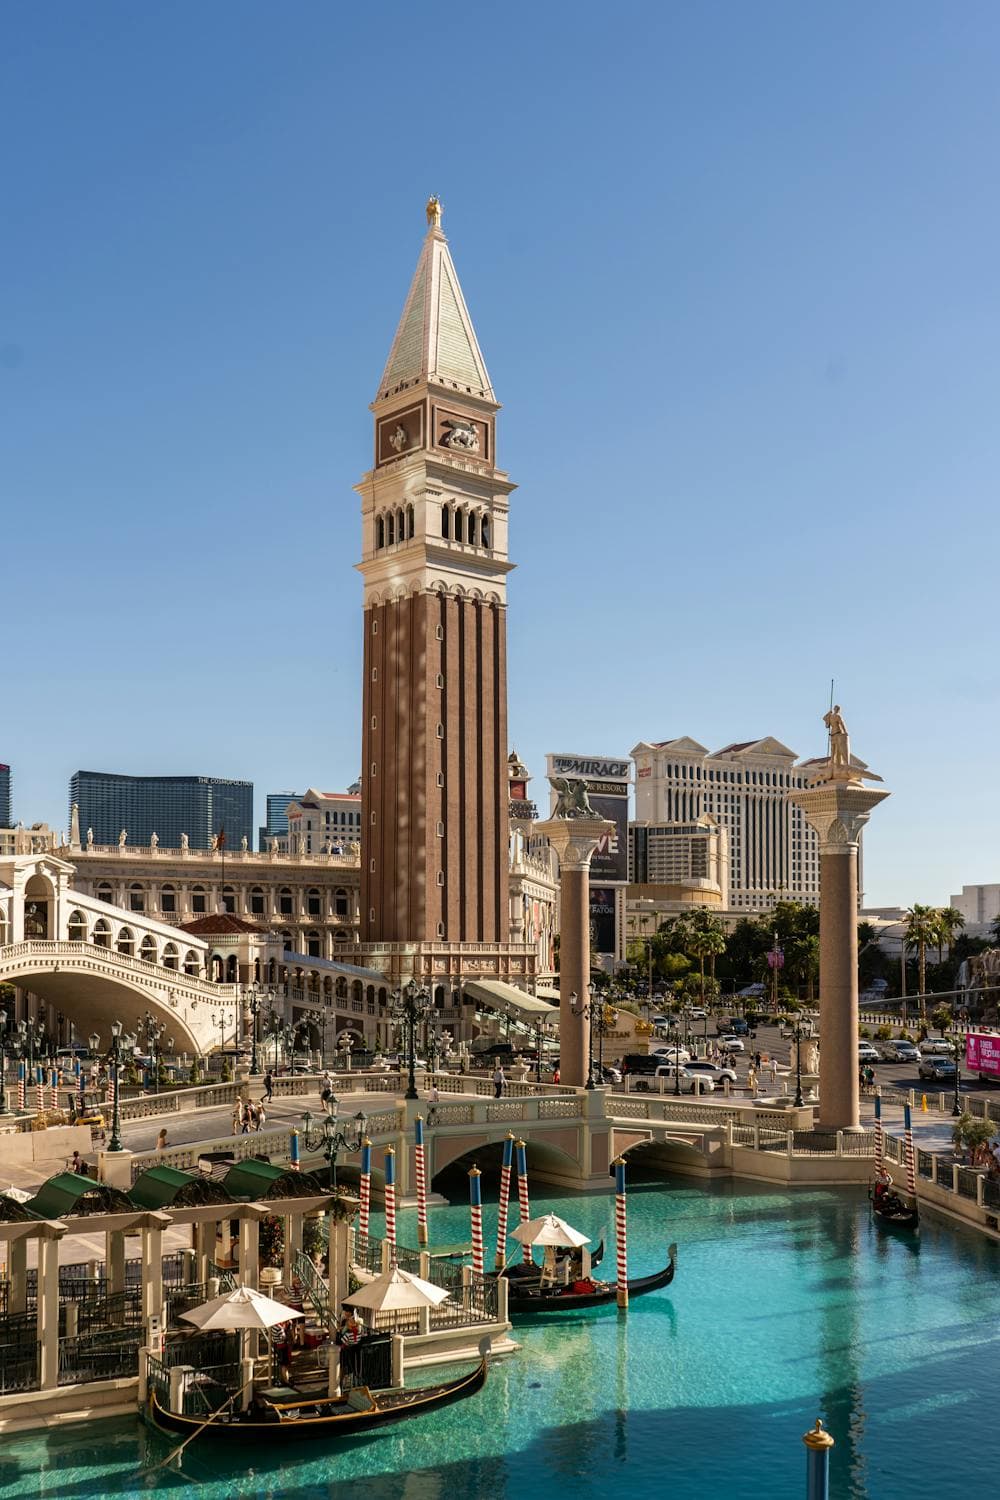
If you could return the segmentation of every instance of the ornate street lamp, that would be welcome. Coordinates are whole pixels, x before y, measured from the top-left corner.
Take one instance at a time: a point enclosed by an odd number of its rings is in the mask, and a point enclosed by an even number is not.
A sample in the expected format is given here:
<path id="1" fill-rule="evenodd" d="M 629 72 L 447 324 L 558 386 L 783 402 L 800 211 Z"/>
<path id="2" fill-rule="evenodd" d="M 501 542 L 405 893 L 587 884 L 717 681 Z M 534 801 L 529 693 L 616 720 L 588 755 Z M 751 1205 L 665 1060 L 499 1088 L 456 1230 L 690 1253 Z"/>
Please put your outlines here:
<path id="1" fill-rule="evenodd" d="M 0 1114 L 7 1114 L 7 1099 L 5 1081 L 7 1054 L 7 1039 L 9 1019 L 8 1012 L 4 1007 L 0 1007 Z"/>
<path id="2" fill-rule="evenodd" d="M 953 1117 L 960 1117 L 963 1112 L 960 1099 L 961 1066 L 960 1059 L 959 1014 L 956 1010 L 953 1020 L 955 1076 L 954 1096 L 952 1112 Z"/>
<path id="3" fill-rule="evenodd" d="M 107 1148 L 109 1152 L 120 1152 L 123 1148 L 120 1133 L 120 1069 L 122 1058 L 122 1023 L 118 1019 L 111 1023 L 112 1042 L 109 1051 L 105 1055 L 111 1066 L 113 1093 L 112 1118 L 112 1134 Z M 96 1051 L 100 1043 L 100 1038 L 96 1033 L 89 1038 Z"/>
<path id="4" fill-rule="evenodd" d="M 259 1033 L 258 1017 L 264 999 L 272 1006 L 276 992 L 274 986 L 264 987 L 255 982 L 245 989 L 246 1003 L 252 1017 L 252 1043 L 251 1076 L 257 1076 L 261 1072 L 258 1053 Z"/>
<path id="5" fill-rule="evenodd" d="M 80 1077 L 80 1109 L 81 1113 L 86 1113 L 86 1095 L 85 1093 L 84 1070 L 81 1066 Z M 92 1057 L 96 1057 L 98 1053 L 100 1042 L 100 1036 L 96 1033 L 91 1033 L 88 1038 L 90 1051 Z"/>
<path id="6" fill-rule="evenodd" d="M 796 1047 L 796 1091 L 794 1103 L 796 1108 L 802 1108 L 804 1104 L 802 1089 L 801 1066 L 801 1020 L 797 1015 L 796 1019 L 794 1035 Z"/>
<path id="7" fill-rule="evenodd" d="M 338 1154 L 342 1151 L 352 1153 L 359 1150 L 365 1137 L 367 1117 L 362 1110 L 354 1117 L 354 1134 L 348 1134 L 337 1118 L 338 1100 L 331 1091 L 324 1099 L 325 1112 L 319 1122 L 319 1129 L 314 1136 L 312 1129 L 314 1123 L 312 1114 L 307 1110 L 303 1115 L 303 1130 L 302 1143 L 307 1151 L 321 1151 L 327 1161 L 330 1191 L 335 1193 L 337 1189 L 336 1167 Z"/>
<path id="8" fill-rule="evenodd" d="M 408 1058 L 408 1084 L 404 1098 L 415 1100 L 419 1097 L 415 1080 L 415 1039 L 417 1026 L 426 1017 L 430 1004 L 430 994 L 427 987 L 419 985 L 412 977 L 406 985 L 393 993 L 390 1014 L 403 1028 Z"/>
<path id="9" fill-rule="evenodd" d="M 574 1016 L 580 1016 L 590 1023 L 593 1012 L 593 985 L 588 987 L 588 994 L 591 998 L 581 1005 L 576 991 L 570 993 L 570 1007 Z M 595 1087 L 593 1064 L 593 1026 L 591 1023 L 588 1027 L 588 1057 L 587 1076 L 585 1088 L 592 1091 Z"/>

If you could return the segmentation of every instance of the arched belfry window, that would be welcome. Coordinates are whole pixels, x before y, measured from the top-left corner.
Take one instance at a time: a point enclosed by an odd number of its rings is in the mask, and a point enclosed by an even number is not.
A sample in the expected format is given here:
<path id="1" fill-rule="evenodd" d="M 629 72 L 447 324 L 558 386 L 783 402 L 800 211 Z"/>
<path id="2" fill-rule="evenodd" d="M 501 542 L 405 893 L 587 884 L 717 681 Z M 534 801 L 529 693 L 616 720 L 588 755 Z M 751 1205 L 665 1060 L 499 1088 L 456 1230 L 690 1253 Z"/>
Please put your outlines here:
<path id="1" fill-rule="evenodd" d="M 454 539 L 459 542 L 463 541 L 464 537 L 463 520 L 463 512 L 457 508 L 454 514 Z"/>
<path id="2" fill-rule="evenodd" d="M 442 537 L 445 539 L 450 539 L 450 511 L 447 504 L 443 504 L 441 510 L 441 519 Z"/>
<path id="3" fill-rule="evenodd" d="M 394 515 L 391 511 L 387 517 L 386 526 L 386 545 L 393 545 L 395 538 L 395 530 Z"/>
<path id="4" fill-rule="evenodd" d="M 476 518 L 475 513 L 468 514 L 468 526 L 467 539 L 469 543 L 474 545 L 476 542 Z"/>
<path id="5" fill-rule="evenodd" d="M 490 547 L 490 521 L 488 515 L 483 515 L 481 519 L 480 526 L 481 545 L 485 548 Z"/>
<path id="6" fill-rule="evenodd" d="M 409 539 L 413 539 L 415 532 L 415 523 L 414 508 L 411 504 L 407 510 L 407 535 Z"/>
<path id="7" fill-rule="evenodd" d="M 376 523 L 376 548 L 379 549 L 383 548 L 385 544 L 385 527 L 383 518 L 379 516 Z"/>

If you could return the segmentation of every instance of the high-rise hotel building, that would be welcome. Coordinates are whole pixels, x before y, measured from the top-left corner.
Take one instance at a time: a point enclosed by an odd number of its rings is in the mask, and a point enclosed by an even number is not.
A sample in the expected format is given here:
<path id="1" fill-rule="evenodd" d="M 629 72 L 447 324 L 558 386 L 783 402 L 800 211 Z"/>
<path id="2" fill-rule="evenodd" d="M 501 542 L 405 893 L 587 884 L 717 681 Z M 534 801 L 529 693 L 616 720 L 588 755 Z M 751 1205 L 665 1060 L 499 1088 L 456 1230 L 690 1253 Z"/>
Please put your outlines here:
<path id="1" fill-rule="evenodd" d="M 690 824 L 707 814 L 728 834 L 728 910 L 763 911 L 787 898 L 817 904 L 819 897 L 819 840 L 800 810 L 789 801 L 789 793 L 808 784 L 809 770 L 788 747 L 772 737 L 733 743 L 714 753 L 691 738 L 682 737 L 662 742 L 640 742 L 632 751 L 636 772 L 636 824 Z"/>

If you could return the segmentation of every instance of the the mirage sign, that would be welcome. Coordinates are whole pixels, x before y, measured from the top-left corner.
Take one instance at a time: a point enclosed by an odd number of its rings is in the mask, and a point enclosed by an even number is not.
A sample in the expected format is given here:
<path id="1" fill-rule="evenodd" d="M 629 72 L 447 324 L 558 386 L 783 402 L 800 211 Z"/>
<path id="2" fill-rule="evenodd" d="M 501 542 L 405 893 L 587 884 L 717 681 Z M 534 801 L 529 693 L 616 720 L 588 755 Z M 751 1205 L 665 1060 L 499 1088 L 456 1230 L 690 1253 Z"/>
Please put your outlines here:
<path id="1" fill-rule="evenodd" d="M 631 762 L 625 758 L 550 753 L 547 757 L 547 775 L 586 781 L 590 803 L 596 815 L 615 825 L 601 840 L 594 853 L 590 869 L 590 881 L 592 888 L 626 883 L 628 874 L 628 802 L 631 768 Z"/>

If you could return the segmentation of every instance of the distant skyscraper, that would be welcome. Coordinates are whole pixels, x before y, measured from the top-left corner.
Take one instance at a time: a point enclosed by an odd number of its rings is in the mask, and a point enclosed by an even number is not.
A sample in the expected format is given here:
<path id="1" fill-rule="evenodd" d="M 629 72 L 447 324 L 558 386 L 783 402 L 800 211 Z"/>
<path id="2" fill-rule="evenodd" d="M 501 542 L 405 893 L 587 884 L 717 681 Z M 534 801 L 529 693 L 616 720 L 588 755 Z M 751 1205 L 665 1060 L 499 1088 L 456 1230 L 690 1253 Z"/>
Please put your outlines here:
<path id="1" fill-rule="evenodd" d="M 0 828 L 12 828 L 11 773 L 9 765 L 0 764 Z"/>
<path id="2" fill-rule="evenodd" d="M 268 839 L 272 837 L 284 837 L 288 831 L 287 809 L 290 803 L 299 799 L 303 794 L 287 791 L 267 794 L 266 801 L 266 824 L 258 827 L 258 848 L 260 852 L 268 852 Z"/>
<path id="3" fill-rule="evenodd" d="M 179 848 L 182 833 L 187 835 L 191 849 L 208 849 L 213 836 L 225 829 L 227 849 L 239 849 L 243 837 L 252 842 L 253 786 L 251 782 L 199 776 L 132 776 L 78 770 L 70 781 L 70 804 L 78 803 L 81 837 L 92 827 L 96 844 L 117 844 L 121 830 L 127 830 L 129 844 L 147 846 L 154 831 L 162 847 Z"/>

